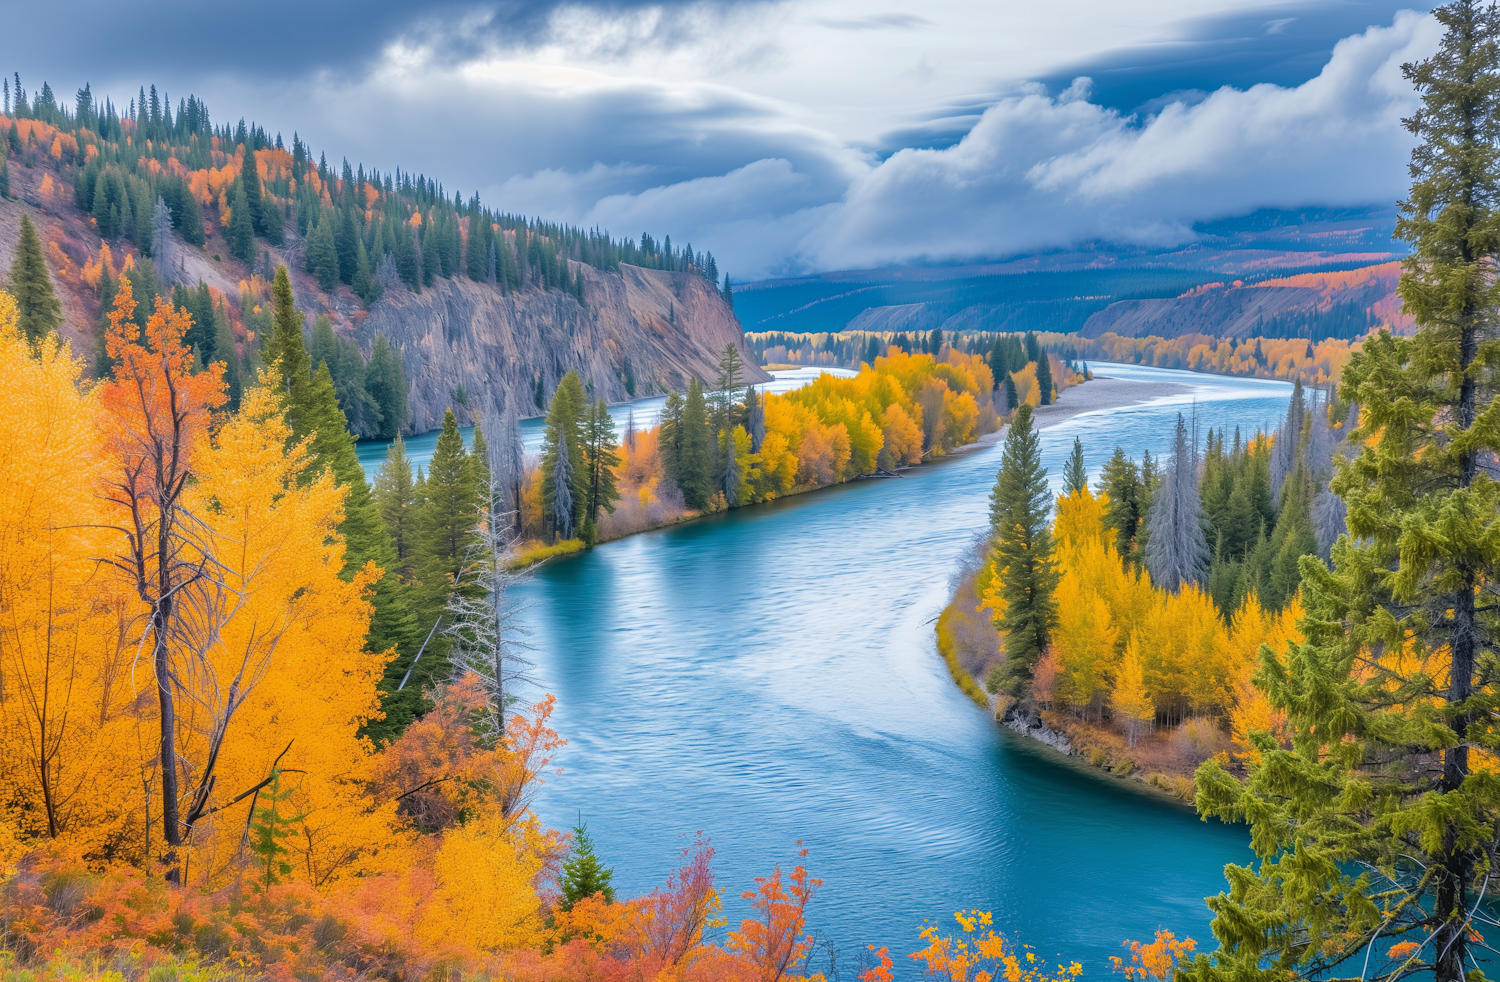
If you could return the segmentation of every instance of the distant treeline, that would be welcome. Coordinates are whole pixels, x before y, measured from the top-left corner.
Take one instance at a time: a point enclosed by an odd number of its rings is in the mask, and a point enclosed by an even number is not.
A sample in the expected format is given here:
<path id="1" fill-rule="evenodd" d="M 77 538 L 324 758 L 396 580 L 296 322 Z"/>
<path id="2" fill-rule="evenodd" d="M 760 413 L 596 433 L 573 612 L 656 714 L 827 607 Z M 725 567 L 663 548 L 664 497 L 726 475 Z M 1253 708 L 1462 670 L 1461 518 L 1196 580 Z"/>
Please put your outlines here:
<path id="1" fill-rule="evenodd" d="M 341 281 L 368 303 L 397 283 L 417 292 L 437 279 L 462 275 L 510 290 L 534 284 L 582 295 L 581 284 L 569 261 L 611 271 L 623 263 L 656 269 L 694 271 L 718 285 L 720 271 L 712 254 L 643 234 L 639 240 L 614 238 L 607 233 L 498 211 L 482 205 L 477 195 L 448 194 L 435 179 L 399 170 L 383 173 L 344 161 L 335 167 L 294 134 L 289 145 L 256 123 L 213 124 L 206 104 L 194 96 L 179 100 L 174 113 L 169 97 L 145 86 L 124 108 L 95 97 L 88 84 L 77 91 L 72 108 L 59 103 L 49 84 L 29 99 L 17 76 L 4 82 L 4 112 L 0 129 L 8 156 L 29 155 L 27 162 L 49 164 L 70 178 L 76 205 L 94 217 L 102 237 L 127 239 L 145 255 L 154 255 L 153 217 L 159 200 L 170 214 L 170 223 L 190 244 L 203 245 L 205 217 L 223 226 L 230 253 L 252 265 L 262 258 L 262 245 L 280 246 L 290 222 L 306 237 L 305 266 L 329 290 Z"/>

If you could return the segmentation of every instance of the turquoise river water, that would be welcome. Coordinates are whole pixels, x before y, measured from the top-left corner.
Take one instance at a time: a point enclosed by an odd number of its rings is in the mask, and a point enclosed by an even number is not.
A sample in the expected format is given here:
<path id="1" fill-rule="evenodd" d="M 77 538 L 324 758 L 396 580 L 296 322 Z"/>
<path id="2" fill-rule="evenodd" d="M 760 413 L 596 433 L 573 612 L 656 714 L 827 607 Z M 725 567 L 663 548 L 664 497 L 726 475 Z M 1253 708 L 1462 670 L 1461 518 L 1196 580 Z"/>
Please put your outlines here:
<path id="1" fill-rule="evenodd" d="M 740 894 L 775 865 L 794 863 L 798 839 L 811 850 L 806 863 L 823 884 L 810 910 L 808 929 L 834 945 L 846 980 L 870 942 L 901 954 L 916 949 L 923 919 L 951 922 L 952 911 L 977 908 L 1044 954 L 1080 959 L 1090 977 L 1103 977 L 1123 938 L 1149 939 L 1159 926 L 1212 943 L 1203 898 L 1223 889 L 1222 866 L 1251 859 L 1244 829 L 1200 821 L 1191 811 L 1131 790 L 1126 783 L 1084 772 L 1001 728 L 955 687 L 935 649 L 933 624 L 949 593 L 950 577 L 987 523 L 987 499 L 1001 455 L 996 445 L 958 454 L 895 479 L 861 481 L 614 542 L 542 568 L 522 587 L 535 650 L 535 691 L 557 695 L 556 728 L 569 740 L 535 806 L 545 822 L 566 829 L 582 814 L 622 896 L 646 892 L 662 882 L 695 832 L 711 837 L 730 924 L 747 912 Z M 1291 388 L 1284 383 L 1099 364 L 1095 373 L 1188 387 L 1143 404 L 1077 416 L 1041 431 L 1045 461 L 1056 486 L 1075 435 L 1081 437 L 1093 475 L 1118 444 L 1133 456 L 1166 454 L 1178 412 L 1196 408 L 1202 427 L 1270 428 L 1284 413 Z"/>

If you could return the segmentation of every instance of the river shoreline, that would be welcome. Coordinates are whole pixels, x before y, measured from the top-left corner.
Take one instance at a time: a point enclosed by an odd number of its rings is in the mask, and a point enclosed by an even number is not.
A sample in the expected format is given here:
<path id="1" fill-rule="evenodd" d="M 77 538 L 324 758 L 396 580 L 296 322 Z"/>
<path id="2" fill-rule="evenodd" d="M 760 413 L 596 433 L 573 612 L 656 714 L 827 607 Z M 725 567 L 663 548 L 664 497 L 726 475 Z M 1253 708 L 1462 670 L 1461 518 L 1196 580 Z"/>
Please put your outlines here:
<path id="1" fill-rule="evenodd" d="M 1174 383 L 1152 384 L 1098 375 L 1089 381 L 1073 385 L 1060 392 L 1054 404 L 1033 408 L 1033 417 L 1039 429 L 1045 429 L 1082 414 L 1121 408 L 1146 402 L 1159 397 L 1187 392 L 1189 387 Z M 597 540 L 595 546 L 704 519 L 721 512 L 697 512 L 689 510 L 665 521 L 633 530 L 623 535 Z M 887 472 L 859 476 L 834 484 L 792 490 L 774 500 L 813 493 L 857 481 L 879 478 L 898 478 L 906 471 L 935 462 L 924 460 L 922 464 Z M 527 555 L 541 550 L 534 548 L 525 550 L 511 566 L 516 569 L 531 568 L 584 553 L 594 547 L 581 545 L 534 561 L 528 560 Z M 991 446 L 1003 438 L 1008 429 L 1007 423 L 969 443 L 956 448 L 943 457 L 951 457 Z"/>
<path id="2" fill-rule="evenodd" d="M 1126 783 L 1129 789 L 1177 807 L 1192 807 L 1191 775 L 1150 771 L 1135 767 L 1128 756 L 1116 753 L 1088 735 L 1069 728 L 1065 719 L 1047 720 L 1040 715 L 1026 712 L 986 691 L 963 664 L 945 627 L 956 613 L 965 586 L 962 582 L 938 618 L 937 647 L 954 682 L 977 703 L 984 705 L 1000 726 L 1038 748 L 1040 755 L 1053 763 L 1071 767 L 1101 778 Z M 1033 415 L 1038 430 L 1050 428 L 1084 413 L 1124 408 L 1166 396 L 1180 395 L 1190 391 L 1188 386 L 1172 383 L 1150 385 L 1141 382 L 1098 375 L 1088 383 L 1065 390 L 1053 405 L 1034 408 Z M 961 450 L 990 445 L 1004 438 L 1008 425 Z"/>

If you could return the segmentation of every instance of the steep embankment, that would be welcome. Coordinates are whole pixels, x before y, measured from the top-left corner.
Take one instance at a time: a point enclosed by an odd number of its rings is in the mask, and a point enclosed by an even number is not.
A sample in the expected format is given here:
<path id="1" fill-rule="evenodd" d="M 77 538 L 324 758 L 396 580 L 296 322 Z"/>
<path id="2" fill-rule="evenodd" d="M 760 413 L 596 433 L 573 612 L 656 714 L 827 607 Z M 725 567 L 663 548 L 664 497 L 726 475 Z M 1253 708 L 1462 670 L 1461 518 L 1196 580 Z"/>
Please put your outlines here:
<path id="1" fill-rule="evenodd" d="M 1411 320 L 1403 314 L 1395 291 L 1400 272 L 1400 263 L 1391 262 L 1349 271 L 1305 274 L 1248 285 L 1237 282 L 1208 284 L 1174 298 L 1117 301 L 1090 316 L 1080 334 L 1093 339 L 1110 332 L 1123 337 L 1154 337 L 1174 338 L 1194 333 L 1223 338 L 1273 337 L 1356 338 L 1384 326 L 1398 332 L 1410 330 Z"/>
<path id="2" fill-rule="evenodd" d="M 420 432 L 440 426 L 444 411 L 451 405 L 464 425 L 508 403 L 524 415 L 538 413 L 537 382 L 548 394 L 566 371 L 577 370 L 596 396 L 612 402 L 686 387 L 691 377 L 712 381 L 724 346 L 733 342 L 745 354 L 740 323 L 713 286 L 696 273 L 650 270 L 624 264 L 612 272 L 571 261 L 571 273 L 583 279 L 584 304 L 568 293 L 534 284 L 510 292 L 462 277 L 440 278 L 416 295 L 398 281 L 387 283 L 384 295 L 367 309 L 346 285 L 325 293 L 303 268 L 304 243 L 288 222 L 284 247 L 259 246 L 273 265 L 285 263 L 291 272 L 298 306 L 311 316 L 328 315 L 337 333 L 356 339 L 368 357 L 375 336 L 383 333 L 402 354 L 409 384 L 410 432 Z M 88 360 L 96 349 L 101 306 L 83 272 L 86 263 L 98 261 L 101 241 L 89 218 L 74 205 L 72 190 L 61 173 L 11 160 L 12 200 L 0 199 L 0 288 L 13 259 L 23 213 L 29 212 L 37 226 L 65 318 L 62 333 Z M 165 282 L 194 285 L 202 281 L 223 297 L 243 357 L 256 340 L 247 336 L 238 299 L 243 283 L 265 268 L 262 260 L 254 269 L 230 257 L 223 229 L 205 220 L 206 244 L 195 248 L 173 233 L 173 248 L 156 265 Z M 126 240 L 109 242 L 116 267 L 139 251 Z M 746 356 L 745 380 L 759 382 L 770 379 Z"/>
<path id="3" fill-rule="evenodd" d="M 367 352 L 376 334 L 383 334 L 402 352 L 411 386 L 412 427 L 418 431 L 437 427 L 450 404 L 465 424 L 509 403 L 525 415 L 541 412 L 534 395 L 539 377 L 547 393 L 567 371 L 576 370 L 593 388 L 593 395 L 613 402 L 685 387 L 692 376 L 711 381 L 724 346 L 733 342 L 744 352 L 740 324 L 718 294 L 701 276 L 622 265 L 618 272 L 604 272 L 576 263 L 584 278 L 585 305 L 563 292 L 532 289 L 503 294 L 492 286 L 454 277 L 416 295 L 401 289 L 389 290 L 359 323 L 353 334 Z M 746 378 L 758 382 L 770 379 L 747 359 Z"/>

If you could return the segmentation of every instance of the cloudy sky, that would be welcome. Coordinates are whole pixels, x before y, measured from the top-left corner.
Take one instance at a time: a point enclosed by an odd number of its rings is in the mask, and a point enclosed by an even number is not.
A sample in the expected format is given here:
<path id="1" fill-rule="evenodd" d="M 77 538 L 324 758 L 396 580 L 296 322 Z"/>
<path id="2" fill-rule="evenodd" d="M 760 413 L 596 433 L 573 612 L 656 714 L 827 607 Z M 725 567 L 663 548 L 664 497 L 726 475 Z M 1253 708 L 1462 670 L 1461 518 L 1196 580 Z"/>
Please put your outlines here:
<path id="1" fill-rule="evenodd" d="M 1434 51 L 1440 34 L 1425 5 L 1335 0 L 1291 4 L 1240 0 L 801 0 L 402 3 L 269 0 L 250 7 L 171 0 L 132 5 L 83 0 L 69 9 L 87 31 L 58 30 L 57 8 L 34 2 L 9 11 L 0 62 L 31 90 L 47 79 L 62 97 L 86 81 L 123 102 L 142 83 L 205 97 L 217 123 L 244 115 L 287 137 L 295 130 L 330 157 L 422 172 L 500 208 L 639 235 L 644 230 L 713 251 L 738 280 L 805 271 L 995 258 L 1094 239 L 1152 243 L 1185 242 L 1193 222 L 1271 207 L 1392 203 L 1404 189 L 1409 141 L 1398 121 L 1414 104 L 1399 67 Z"/>

